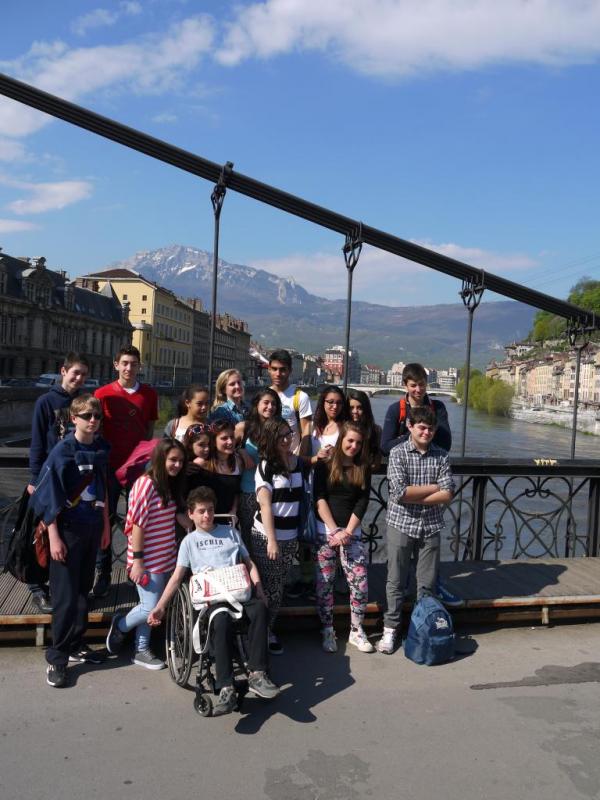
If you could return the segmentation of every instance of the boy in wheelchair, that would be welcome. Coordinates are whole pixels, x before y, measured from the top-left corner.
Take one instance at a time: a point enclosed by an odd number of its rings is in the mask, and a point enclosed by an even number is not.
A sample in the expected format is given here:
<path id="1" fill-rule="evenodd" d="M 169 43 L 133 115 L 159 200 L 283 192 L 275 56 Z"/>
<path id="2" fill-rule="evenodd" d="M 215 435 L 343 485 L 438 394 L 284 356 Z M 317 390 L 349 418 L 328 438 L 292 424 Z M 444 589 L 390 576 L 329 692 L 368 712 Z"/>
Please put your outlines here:
<path id="1" fill-rule="evenodd" d="M 260 698 L 271 699 L 277 696 L 280 690 L 270 679 L 267 673 L 268 652 L 267 647 L 267 609 L 259 574 L 238 534 L 232 526 L 215 524 L 214 515 L 216 500 L 214 492 L 209 487 L 199 487 L 191 491 L 187 499 L 188 514 L 195 527 L 181 542 L 176 567 L 159 601 L 148 617 L 148 625 L 159 625 L 163 619 L 168 605 L 181 583 L 188 575 L 190 570 L 195 575 L 206 570 L 232 566 L 243 561 L 247 568 L 253 588 L 252 598 L 242 604 L 244 619 L 248 621 L 248 689 Z M 209 608 L 210 620 L 210 642 L 215 662 L 216 677 L 215 685 L 219 695 L 213 710 L 215 716 L 231 712 L 236 707 L 238 700 L 234 683 L 232 651 L 232 637 L 233 620 L 230 613 L 215 613 L 216 605 Z"/>

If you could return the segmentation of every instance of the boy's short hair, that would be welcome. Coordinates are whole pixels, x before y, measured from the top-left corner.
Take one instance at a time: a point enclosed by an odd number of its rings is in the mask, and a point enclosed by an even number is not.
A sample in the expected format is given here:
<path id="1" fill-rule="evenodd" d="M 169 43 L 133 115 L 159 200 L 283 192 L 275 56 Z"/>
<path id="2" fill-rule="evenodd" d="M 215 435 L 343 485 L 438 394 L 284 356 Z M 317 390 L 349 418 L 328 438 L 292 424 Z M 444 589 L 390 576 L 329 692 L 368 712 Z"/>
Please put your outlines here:
<path id="1" fill-rule="evenodd" d="M 89 362 L 86 356 L 81 353 L 72 351 L 67 353 L 64 359 L 62 367 L 67 371 L 76 364 L 80 364 L 88 368 L 90 367 Z"/>
<path id="2" fill-rule="evenodd" d="M 209 487 L 203 485 L 192 490 L 187 497 L 186 503 L 188 511 L 193 511 L 196 505 L 200 503 L 212 503 L 214 509 L 216 506 L 217 499 L 214 491 Z"/>
<path id="3" fill-rule="evenodd" d="M 127 345 L 120 348 L 116 355 L 114 359 L 115 362 L 119 362 L 122 356 L 126 355 L 133 356 L 139 361 L 141 361 L 140 351 L 135 346 L 131 345 Z"/>
<path id="4" fill-rule="evenodd" d="M 437 420 L 435 412 L 428 406 L 416 406 L 410 408 L 407 419 L 407 421 L 412 426 L 420 423 L 434 428 L 437 427 Z"/>
<path id="5" fill-rule="evenodd" d="M 92 395 L 88 393 L 79 396 L 74 399 L 70 405 L 69 412 L 71 416 L 76 416 L 88 410 L 102 414 L 102 407 L 100 401 Z"/>
<path id="6" fill-rule="evenodd" d="M 423 381 L 427 382 L 428 379 L 426 371 L 422 364 L 414 362 L 412 363 L 406 364 L 402 372 L 402 381 L 404 385 L 410 380 L 417 382 Z"/>
<path id="7" fill-rule="evenodd" d="M 288 350 L 283 349 L 279 349 L 272 352 L 269 357 L 269 367 L 273 361 L 277 361 L 284 364 L 291 370 L 292 368 L 292 359 L 290 354 Z"/>

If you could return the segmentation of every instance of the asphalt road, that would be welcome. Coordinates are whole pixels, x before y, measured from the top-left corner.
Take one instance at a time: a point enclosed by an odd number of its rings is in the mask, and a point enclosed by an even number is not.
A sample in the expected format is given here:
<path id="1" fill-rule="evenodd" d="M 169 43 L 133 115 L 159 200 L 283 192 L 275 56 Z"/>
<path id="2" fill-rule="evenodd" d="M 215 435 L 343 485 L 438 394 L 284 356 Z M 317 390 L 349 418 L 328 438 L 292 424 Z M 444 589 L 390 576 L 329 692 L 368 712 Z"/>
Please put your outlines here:
<path id="1" fill-rule="evenodd" d="M 273 661 L 272 676 L 285 687 L 280 698 L 270 704 L 248 698 L 242 712 L 215 719 L 200 718 L 192 708 L 193 693 L 177 687 L 166 672 L 149 672 L 129 664 L 123 656 L 100 667 L 71 667 L 72 687 L 60 690 L 47 687 L 41 650 L 5 645 L 0 648 L 0 797 L 4 800 L 53 800 L 59 798 L 134 800 L 200 798 L 290 800 L 353 800 L 364 798 L 427 800 L 506 800 L 510 798 L 557 800 L 600 797 L 600 726 L 598 720 L 600 624 L 476 631 L 463 648 L 476 650 L 443 667 L 419 667 L 407 661 L 401 651 L 390 657 L 362 654 L 351 648 L 331 656 L 321 652 L 316 634 L 285 636 L 286 653 Z"/>

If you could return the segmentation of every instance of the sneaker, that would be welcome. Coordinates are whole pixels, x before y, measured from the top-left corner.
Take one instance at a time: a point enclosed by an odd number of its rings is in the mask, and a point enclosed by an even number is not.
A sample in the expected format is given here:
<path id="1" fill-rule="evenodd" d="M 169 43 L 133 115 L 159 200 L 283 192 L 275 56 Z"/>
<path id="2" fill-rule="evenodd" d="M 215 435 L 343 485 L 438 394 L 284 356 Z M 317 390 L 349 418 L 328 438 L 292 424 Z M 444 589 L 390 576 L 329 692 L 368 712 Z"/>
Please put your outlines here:
<path id="1" fill-rule="evenodd" d="M 396 644 L 396 630 L 392 628 L 388 628 L 384 627 L 382 638 L 377 642 L 377 651 L 384 654 L 391 654 L 394 652 Z"/>
<path id="2" fill-rule="evenodd" d="M 65 665 L 57 665 L 47 664 L 46 671 L 46 681 L 48 685 L 57 688 L 65 687 L 67 676 L 67 669 Z"/>
<path id="3" fill-rule="evenodd" d="M 271 631 L 269 631 L 268 636 L 268 649 L 270 654 L 275 655 L 282 655 L 284 650 L 281 642 L 279 638 Z"/>
<path id="4" fill-rule="evenodd" d="M 436 594 L 441 603 L 446 606 L 451 608 L 464 606 L 464 600 L 453 593 L 438 580 L 436 587 Z"/>
<path id="5" fill-rule="evenodd" d="M 51 614 L 53 609 L 51 602 L 49 598 L 44 591 L 38 591 L 33 593 L 31 597 L 31 601 L 41 613 L 46 614 Z"/>
<path id="6" fill-rule="evenodd" d="M 325 652 L 332 653 L 337 652 L 337 644 L 335 632 L 333 627 L 325 627 L 322 631 L 322 648 Z"/>
<path id="7" fill-rule="evenodd" d="M 110 574 L 99 573 L 92 590 L 93 597 L 97 599 L 106 597 L 109 592 L 111 584 L 111 578 Z"/>
<path id="8" fill-rule="evenodd" d="M 360 652 L 371 653 L 375 651 L 375 647 L 371 643 L 362 627 L 351 630 L 349 637 L 349 643 L 357 647 Z"/>
<path id="9" fill-rule="evenodd" d="M 150 670 L 160 670 L 166 667 L 165 663 L 154 655 L 148 648 L 147 650 L 135 652 L 132 661 L 133 664 L 144 667 Z"/>
<path id="10" fill-rule="evenodd" d="M 255 672 L 251 672 L 248 679 L 248 686 L 249 690 L 259 697 L 265 699 L 274 699 L 280 692 L 280 688 L 273 683 L 265 671 L 257 671 Z"/>
<path id="11" fill-rule="evenodd" d="M 69 662 L 79 663 L 100 664 L 104 662 L 104 655 L 99 651 L 93 650 L 86 645 L 83 645 L 69 654 Z"/>
<path id="12" fill-rule="evenodd" d="M 217 701 L 214 705 L 212 715 L 214 716 L 218 716 L 230 713 L 234 710 L 237 704 L 237 695 L 233 686 L 226 686 L 221 689 Z"/>
<path id="13" fill-rule="evenodd" d="M 115 614 L 112 619 L 110 628 L 106 640 L 106 647 L 109 653 L 115 655 L 119 653 L 126 638 L 127 634 L 121 631 L 118 626 L 118 622 L 125 616 L 122 614 Z"/>

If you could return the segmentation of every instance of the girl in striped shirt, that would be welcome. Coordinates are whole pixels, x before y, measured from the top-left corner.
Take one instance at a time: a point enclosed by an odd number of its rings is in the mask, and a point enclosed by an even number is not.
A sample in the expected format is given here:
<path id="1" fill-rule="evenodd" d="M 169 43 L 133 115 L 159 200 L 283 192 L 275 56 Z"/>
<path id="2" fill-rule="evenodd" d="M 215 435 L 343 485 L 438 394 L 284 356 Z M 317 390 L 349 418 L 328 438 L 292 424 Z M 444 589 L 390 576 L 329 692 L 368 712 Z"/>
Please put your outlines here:
<path id="1" fill-rule="evenodd" d="M 133 663 L 151 670 L 163 669 L 165 665 L 163 661 L 154 656 L 150 649 L 150 628 L 147 622 L 148 615 L 160 598 L 168 578 L 175 566 L 177 553 L 175 530 L 176 515 L 186 530 L 190 525 L 184 514 L 177 515 L 178 507 L 182 505 L 182 485 L 186 455 L 183 445 L 177 439 L 167 438 L 159 441 L 153 451 L 150 464 L 145 474 L 136 480 L 130 492 L 124 533 L 128 537 L 127 568 L 130 578 L 136 585 L 140 602 L 125 615 L 117 614 L 113 617 L 106 644 L 109 653 L 118 653 L 128 632 L 135 629 L 135 649 Z"/>
<path id="2" fill-rule="evenodd" d="M 287 422 L 274 418 L 265 420 L 259 444 L 260 461 L 255 476 L 255 484 L 258 506 L 251 534 L 252 554 L 260 574 L 269 609 L 269 651 L 276 656 L 283 652 L 282 645 L 272 629 L 281 604 L 285 580 L 296 552 L 299 510 L 303 489 L 303 473 L 301 460 L 291 452 L 293 433 Z"/>

